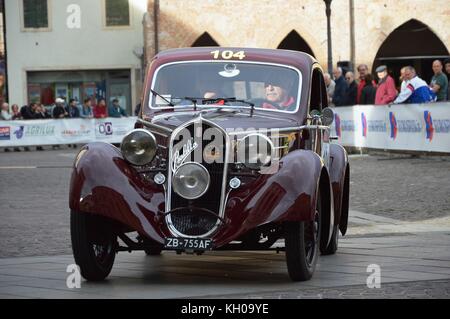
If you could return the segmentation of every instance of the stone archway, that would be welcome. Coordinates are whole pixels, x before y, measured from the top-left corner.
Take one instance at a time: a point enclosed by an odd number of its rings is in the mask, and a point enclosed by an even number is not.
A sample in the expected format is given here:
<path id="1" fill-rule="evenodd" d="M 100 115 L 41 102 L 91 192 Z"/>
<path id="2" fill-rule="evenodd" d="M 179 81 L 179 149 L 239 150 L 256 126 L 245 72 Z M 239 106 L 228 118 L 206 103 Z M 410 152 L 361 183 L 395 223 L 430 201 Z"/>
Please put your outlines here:
<path id="1" fill-rule="evenodd" d="M 415 19 L 411 19 L 398 27 L 393 31 L 389 35 L 380 46 L 373 62 L 373 66 L 372 70 L 374 70 L 380 65 L 386 64 L 397 82 L 401 67 L 408 65 L 414 66 L 416 68 L 418 75 L 426 81 L 429 82 L 433 74 L 431 65 L 435 59 L 439 59 L 443 60 L 449 56 L 449 52 L 445 45 L 433 31 L 425 24 Z"/>
<path id="2" fill-rule="evenodd" d="M 314 57 L 316 57 L 315 56 L 311 48 L 305 40 L 294 30 L 292 30 L 281 42 L 278 46 L 277 48 L 279 49 L 283 49 L 299 51 L 307 53 Z"/>
<path id="3" fill-rule="evenodd" d="M 219 44 L 212 38 L 208 32 L 205 32 L 195 40 L 191 46 L 194 47 L 202 47 L 215 46 L 219 46 Z"/>

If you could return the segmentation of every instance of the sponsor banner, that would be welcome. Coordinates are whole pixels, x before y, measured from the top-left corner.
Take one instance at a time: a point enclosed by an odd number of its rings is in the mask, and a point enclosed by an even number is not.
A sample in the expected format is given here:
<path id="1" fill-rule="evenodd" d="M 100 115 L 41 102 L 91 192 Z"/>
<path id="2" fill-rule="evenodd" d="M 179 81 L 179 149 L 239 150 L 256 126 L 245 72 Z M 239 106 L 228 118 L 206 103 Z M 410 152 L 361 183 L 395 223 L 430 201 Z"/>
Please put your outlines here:
<path id="1" fill-rule="evenodd" d="M 6 140 L 6 141 L 10 140 L 11 137 L 10 128 L 9 126 L 0 126 L 0 140 Z"/>
<path id="2" fill-rule="evenodd" d="M 95 141 L 102 141 L 110 143 L 120 143 L 124 135 L 133 129 L 136 121 L 136 117 L 129 117 L 127 118 L 84 119 L 58 119 L 18 121 L 0 121 L 0 147 L 2 147 L 66 144 L 82 144 Z"/>
<path id="3" fill-rule="evenodd" d="M 450 153 L 450 103 L 430 103 L 428 104 L 407 104 L 387 106 L 359 105 L 351 107 L 342 107 L 334 108 L 335 114 L 335 120 L 332 127 L 332 134 L 338 136 L 338 142 L 345 146 L 363 147 L 380 149 L 424 151 Z"/>

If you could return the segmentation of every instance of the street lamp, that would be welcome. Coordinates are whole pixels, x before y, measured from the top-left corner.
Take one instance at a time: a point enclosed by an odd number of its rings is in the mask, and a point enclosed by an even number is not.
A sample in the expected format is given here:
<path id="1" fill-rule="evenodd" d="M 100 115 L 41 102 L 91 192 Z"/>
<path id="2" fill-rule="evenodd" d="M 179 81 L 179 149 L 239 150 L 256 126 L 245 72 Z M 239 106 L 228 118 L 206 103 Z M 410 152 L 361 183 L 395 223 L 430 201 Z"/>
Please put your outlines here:
<path id="1" fill-rule="evenodd" d="M 332 0 L 324 0 L 326 6 L 327 26 L 327 34 L 328 54 L 328 71 L 331 75 L 332 73 L 333 66 L 332 57 L 332 48 L 331 29 L 330 19 L 331 15 L 331 4 Z"/>

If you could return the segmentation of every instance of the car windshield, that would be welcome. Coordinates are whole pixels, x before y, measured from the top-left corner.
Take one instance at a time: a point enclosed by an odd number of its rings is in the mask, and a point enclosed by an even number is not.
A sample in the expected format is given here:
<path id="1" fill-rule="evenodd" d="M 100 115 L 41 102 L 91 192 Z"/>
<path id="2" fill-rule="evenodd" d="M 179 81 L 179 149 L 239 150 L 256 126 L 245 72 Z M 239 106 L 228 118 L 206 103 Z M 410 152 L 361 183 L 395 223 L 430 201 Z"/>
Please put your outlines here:
<path id="1" fill-rule="evenodd" d="M 248 108 L 253 104 L 256 109 L 262 109 L 270 111 L 293 113 L 297 111 L 300 99 L 301 73 L 295 69 L 279 65 L 238 62 L 207 62 L 195 61 L 189 62 L 175 63 L 164 65 L 157 70 L 152 86 L 153 92 L 150 93 L 150 107 L 156 109 L 192 107 L 195 102 L 198 107 L 211 107 L 224 105 L 229 106 L 236 106 Z"/>

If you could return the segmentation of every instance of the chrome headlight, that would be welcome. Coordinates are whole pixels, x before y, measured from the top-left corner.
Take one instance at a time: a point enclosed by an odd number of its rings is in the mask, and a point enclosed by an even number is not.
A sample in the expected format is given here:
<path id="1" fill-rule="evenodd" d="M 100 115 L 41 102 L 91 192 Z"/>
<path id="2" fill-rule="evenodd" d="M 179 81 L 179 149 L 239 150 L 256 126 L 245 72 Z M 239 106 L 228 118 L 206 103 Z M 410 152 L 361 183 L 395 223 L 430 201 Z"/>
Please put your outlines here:
<path id="1" fill-rule="evenodd" d="M 146 130 L 142 129 L 135 129 L 126 135 L 123 139 L 121 145 L 121 151 L 125 159 L 132 164 L 141 166 L 147 164 L 151 162 L 155 156 L 157 148 L 156 138 L 153 134 Z"/>
<path id="2" fill-rule="evenodd" d="M 271 163 L 273 148 L 273 144 L 271 140 L 265 135 L 255 133 L 257 134 L 250 134 L 246 136 L 238 142 L 237 147 L 237 158 L 238 162 L 243 163 L 247 167 L 253 169 L 258 169 Z"/>
<path id="3" fill-rule="evenodd" d="M 202 196 L 208 189 L 210 181 L 210 175 L 205 167 L 198 163 L 193 162 L 189 162 L 180 166 L 175 172 L 173 178 L 173 188 L 176 193 L 182 197 L 188 199 L 196 199 Z"/>

